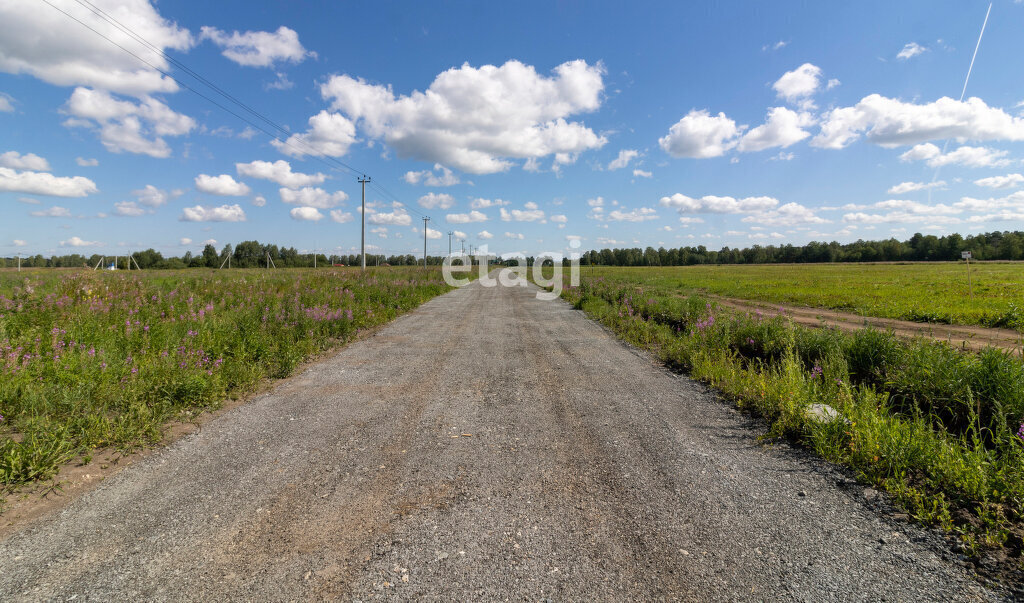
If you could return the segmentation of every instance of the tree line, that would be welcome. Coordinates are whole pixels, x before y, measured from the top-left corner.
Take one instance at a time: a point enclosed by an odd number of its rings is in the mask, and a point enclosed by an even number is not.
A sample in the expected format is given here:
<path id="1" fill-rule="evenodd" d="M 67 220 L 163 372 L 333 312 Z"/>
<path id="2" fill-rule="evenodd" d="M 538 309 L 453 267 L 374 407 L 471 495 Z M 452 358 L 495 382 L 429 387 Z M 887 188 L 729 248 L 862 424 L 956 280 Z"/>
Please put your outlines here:
<path id="1" fill-rule="evenodd" d="M 996 231 L 966 237 L 956 234 L 939 237 L 917 233 L 905 241 L 894 239 L 871 241 L 859 240 L 848 244 L 815 242 L 799 245 L 787 244 L 711 250 L 704 246 L 672 248 L 619 248 L 586 251 L 581 257 L 582 265 L 639 266 L 669 266 L 705 264 L 829 263 L 840 262 L 929 261 L 950 261 L 960 259 L 962 251 L 970 251 L 976 260 L 1024 260 L 1024 231 Z M 213 245 L 206 245 L 200 253 L 187 252 L 181 257 L 166 257 L 152 249 L 132 253 L 133 267 L 144 269 L 219 268 L 230 255 L 232 268 L 264 267 L 268 257 L 277 268 L 341 265 L 360 265 L 360 254 L 334 255 L 299 253 L 295 248 L 245 241 L 234 245 L 225 245 L 219 253 Z M 116 260 L 113 255 L 94 254 L 88 257 L 80 254 L 44 257 L 40 254 L 21 258 L 22 267 L 95 267 L 98 263 L 107 266 Z M 422 262 L 422 256 L 410 254 L 389 255 L 367 254 L 367 265 L 414 265 Z M 17 257 L 0 258 L 0 267 L 17 266 Z M 443 256 L 428 256 L 427 263 L 436 266 L 443 261 Z M 127 268 L 127 255 L 116 258 L 118 268 Z"/>

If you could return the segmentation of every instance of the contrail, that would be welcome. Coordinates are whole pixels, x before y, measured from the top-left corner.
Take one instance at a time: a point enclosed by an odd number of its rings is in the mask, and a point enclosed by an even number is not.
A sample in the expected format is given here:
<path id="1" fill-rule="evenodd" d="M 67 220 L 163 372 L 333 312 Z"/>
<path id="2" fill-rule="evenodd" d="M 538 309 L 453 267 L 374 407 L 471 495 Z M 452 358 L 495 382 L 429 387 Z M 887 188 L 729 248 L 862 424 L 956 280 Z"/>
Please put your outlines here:
<path id="1" fill-rule="evenodd" d="M 982 39 L 992 7 L 992 2 L 988 7 L 978 39 L 972 57 L 959 100 L 962 102 L 965 95 L 969 80 Z M 937 180 L 942 166 L 937 167 L 931 183 L 933 185 Z M 942 151 L 942 156 L 946 153 L 950 139 L 946 138 Z M 932 187 L 928 187 L 928 201 L 930 206 L 932 198 Z"/>

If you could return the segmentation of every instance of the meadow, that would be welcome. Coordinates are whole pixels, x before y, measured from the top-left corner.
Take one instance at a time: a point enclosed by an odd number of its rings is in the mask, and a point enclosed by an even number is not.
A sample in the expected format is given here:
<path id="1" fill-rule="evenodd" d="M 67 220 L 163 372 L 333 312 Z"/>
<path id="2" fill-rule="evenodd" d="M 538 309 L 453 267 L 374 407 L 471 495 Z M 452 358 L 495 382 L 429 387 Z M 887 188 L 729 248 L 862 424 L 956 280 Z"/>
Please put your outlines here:
<path id="1" fill-rule="evenodd" d="M 599 274 L 609 281 L 622 283 L 642 281 L 646 290 L 663 294 L 674 292 L 686 294 L 698 293 L 783 304 L 793 304 L 852 312 L 868 316 L 926 322 L 1011 328 L 1024 332 L 1024 263 L 973 262 L 971 266 L 972 298 L 965 264 L 953 262 L 931 263 L 918 262 L 893 264 L 785 264 L 755 265 L 698 265 L 682 267 L 648 267 L 640 268 L 582 267 L 585 275 Z"/>
<path id="2" fill-rule="evenodd" d="M 408 267 L 361 271 L 357 269 L 223 270 L 202 269 L 168 272 L 96 272 L 84 270 L 0 271 L 0 489 L 52 477 L 63 463 L 76 458 L 88 464 L 92 450 L 111 447 L 128 452 L 161 441 L 163 426 L 172 419 L 188 419 L 254 389 L 262 379 L 287 377 L 300 363 L 449 290 L 439 270 Z"/>
<path id="3" fill-rule="evenodd" d="M 740 406 L 766 418 L 769 438 L 787 438 L 836 463 L 852 467 L 862 480 L 888 492 L 897 504 L 922 523 L 938 525 L 957 535 L 968 552 L 1001 551 L 1021 566 L 1024 552 L 1024 362 L 996 348 L 969 354 L 942 342 L 921 339 L 908 342 L 884 331 L 867 329 L 853 333 L 798 326 L 781 313 L 739 312 L 720 306 L 702 290 L 730 296 L 755 290 L 753 283 L 776 282 L 769 290 L 773 301 L 812 301 L 811 290 L 789 294 L 778 283 L 796 273 L 802 283 L 829 282 L 832 299 L 871 300 L 877 293 L 859 291 L 856 284 L 843 288 L 838 275 L 849 274 L 861 284 L 886 271 L 909 275 L 917 266 L 862 266 L 868 276 L 856 275 L 857 266 L 756 267 L 744 268 L 583 268 L 579 286 L 573 287 L 563 278 L 563 298 L 634 345 L 651 351 L 666 365 L 710 385 Z M 931 281 L 932 305 L 921 299 L 913 302 L 926 311 L 955 306 L 956 298 Z M 944 274 L 940 267 L 927 265 L 921 273 Z"/>

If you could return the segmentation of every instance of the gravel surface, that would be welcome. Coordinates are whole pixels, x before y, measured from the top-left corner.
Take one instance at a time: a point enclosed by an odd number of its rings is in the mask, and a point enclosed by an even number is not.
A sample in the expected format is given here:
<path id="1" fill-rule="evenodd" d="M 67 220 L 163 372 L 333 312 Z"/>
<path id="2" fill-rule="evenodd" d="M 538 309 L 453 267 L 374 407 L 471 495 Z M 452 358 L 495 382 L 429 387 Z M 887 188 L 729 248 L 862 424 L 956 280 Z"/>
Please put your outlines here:
<path id="1" fill-rule="evenodd" d="M 114 477 L 69 507 L 0 541 L 0 600 L 221 600 L 347 599 L 758 600 L 989 600 L 998 598 L 928 543 L 935 535 L 880 517 L 865 503 L 864 488 L 803 453 L 757 443 L 757 424 L 735 412 L 704 387 L 667 372 L 561 301 L 538 301 L 532 288 L 485 288 L 478 282 L 429 303 L 203 428 Z"/>

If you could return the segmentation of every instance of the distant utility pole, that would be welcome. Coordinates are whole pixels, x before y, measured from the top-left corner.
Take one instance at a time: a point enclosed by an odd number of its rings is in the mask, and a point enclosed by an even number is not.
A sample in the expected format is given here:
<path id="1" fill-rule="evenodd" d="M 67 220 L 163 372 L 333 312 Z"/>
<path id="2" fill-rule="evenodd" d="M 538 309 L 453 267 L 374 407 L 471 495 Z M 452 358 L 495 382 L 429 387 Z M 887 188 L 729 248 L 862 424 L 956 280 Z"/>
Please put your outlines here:
<path id="1" fill-rule="evenodd" d="M 365 184 L 371 181 L 370 177 L 364 175 L 358 179 L 362 186 L 362 198 L 361 221 L 361 268 L 364 272 L 366 267 L 365 242 Z"/>
<path id="2" fill-rule="evenodd" d="M 462 255 L 465 255 L 465 239 L 460 239 L 461 245 L 461 251 Z"/>
<path id="3" fill-rule="evenodd" d="M 427 263 L 427 224 L 430 218 L 426 216 L 423 217 L 424 225 L 424 266 L 426 269 Z"/>
<path id="4" fill-rule="evenodd" d="M 20 253 L 17 254 L 17 258 L 18 272 L 22 271 L 21 270 Z"/>
<path id="5" fill-rule="evenodd" d="M 453 230 L 448 232 L 448 236 L 449 250 L 448 255 L 450 258 L 452 251 L 452 238 L 454 234 Z"/>

